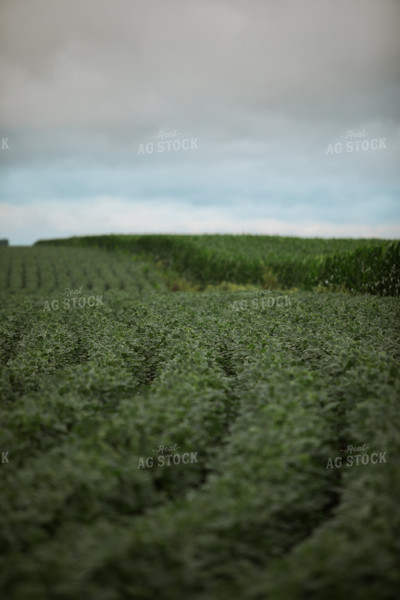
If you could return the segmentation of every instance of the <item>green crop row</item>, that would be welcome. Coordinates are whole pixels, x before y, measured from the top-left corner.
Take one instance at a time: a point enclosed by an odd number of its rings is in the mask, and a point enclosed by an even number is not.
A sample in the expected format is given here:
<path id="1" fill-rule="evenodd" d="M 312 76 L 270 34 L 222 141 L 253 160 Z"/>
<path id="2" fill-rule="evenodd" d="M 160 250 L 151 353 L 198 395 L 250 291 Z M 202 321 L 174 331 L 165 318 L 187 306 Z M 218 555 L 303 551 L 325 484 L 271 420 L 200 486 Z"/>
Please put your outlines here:
<path id="1" fill-rule="evenodd" d="M 133 261 L 125 256 L 113 254 L 93 248 L 68 248 L 57 246 L 36 246 L 32 247 L 6 247 L 0 248 L 0 275 L 1 289 L 9 295 L 22 293 L 28 296 L 36 294 L 62 294 L 66 289 L 73 290 L 81 289 L 81 293 L 89 294 L 95 291 L 122 290 L 135 294 L 166 289 L 163 279 L 154 269 L 150 269 L 146 263 L 137 260 Z"/>

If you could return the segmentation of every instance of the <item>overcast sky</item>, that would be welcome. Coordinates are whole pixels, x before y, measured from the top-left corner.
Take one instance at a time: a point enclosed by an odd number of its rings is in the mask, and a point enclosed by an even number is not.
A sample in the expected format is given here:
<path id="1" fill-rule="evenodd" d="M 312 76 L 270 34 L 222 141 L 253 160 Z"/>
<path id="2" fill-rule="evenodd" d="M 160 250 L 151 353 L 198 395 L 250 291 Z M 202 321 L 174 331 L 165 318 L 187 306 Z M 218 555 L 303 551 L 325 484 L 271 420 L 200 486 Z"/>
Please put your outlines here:
<path id="1" fill-rule="evenodd" d="M 124 0 L 0 0 L 0 235 L 14 244 L 32 244 L 36 239 L 98 233 L 172 232 L 181 233 L 254 233 L 334 237 L 400 237 L 400 4 L 399 0 Z"/>

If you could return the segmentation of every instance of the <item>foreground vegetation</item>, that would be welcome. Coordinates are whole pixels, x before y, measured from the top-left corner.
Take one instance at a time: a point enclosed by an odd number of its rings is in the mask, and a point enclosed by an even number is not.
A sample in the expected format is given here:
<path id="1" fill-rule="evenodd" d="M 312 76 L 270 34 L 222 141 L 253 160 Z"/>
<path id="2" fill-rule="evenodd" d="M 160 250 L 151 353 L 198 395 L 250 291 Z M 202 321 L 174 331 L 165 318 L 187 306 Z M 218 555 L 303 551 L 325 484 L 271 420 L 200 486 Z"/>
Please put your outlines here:
<path id="1" fill-rule="evenodd" d="M 121 598 L 194 600 L 269 599 L 394 599 L 400 586 L 400 514 L 397 507 L 400 494 L 400 394 L 399 301 L 396 297 L 323 291 L 294 290 L 293 279 L 283 292 L 275 271 L 270 282 L 226 273 L 200 285 L 195 259 L 187 255 L 187 271 L 178 271 L 178 258 L 141 250 L 143 261 L 126 253 L 73 247 L 54 245 L 0 249 L 1 311 L 0 450 L 9 460 L 1 464 L 0 527 L 0 589 L 7 600 L 75 599 L 112 600 Z M 329 468 L 329 460 L 342 455 L 350 446 L 385 455 L 381 462 Z M 396 244 L 353 244 L 343 242 L 344 252 L 391 252 Z M 168 291 L 172 275 L 205 289 L 204 293 Z M 189 463 L 166 464 L 170 454 L 191 455 Z M 334 241 L 325 254 L 333 262 L 341 247 Z M 221 268 L 219 252 L 208 256 L 216 271 Z M 172 270 L 164 278 L 162 268 Z"/>

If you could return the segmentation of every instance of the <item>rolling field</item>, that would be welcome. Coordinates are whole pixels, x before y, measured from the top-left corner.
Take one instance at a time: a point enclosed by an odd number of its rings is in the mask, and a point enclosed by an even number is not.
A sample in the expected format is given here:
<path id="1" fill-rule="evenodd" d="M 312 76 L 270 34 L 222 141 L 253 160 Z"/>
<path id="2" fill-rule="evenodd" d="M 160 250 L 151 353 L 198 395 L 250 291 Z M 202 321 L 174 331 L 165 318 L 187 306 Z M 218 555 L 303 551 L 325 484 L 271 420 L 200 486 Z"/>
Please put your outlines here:
<path id="1" fill-rule="evenodd" d="M 253 284 L 283 288 L 300 287 L 304 289 L 313 289 L 319 284 L 328 289 L 345 289 L 349 291 L 385 295 L 400 295 L 400 241 L 345 239 L 307 239 L 291 237 L 251 235 L 110 235 L 106 236 L 93 236 L 38 242 L 38 246 L 47 244 L 98 247 L 102 249 L 124 251 L 146 260 L 151 259 L 166 272 L 176 279 L 178 274 L 196 290 L 202 290 L 226 280 L 240 284 Z"/>
<path id="2" fill-rule="evenodd" d="M 307 240 L 254 236 L 107 236 L 40 243 L 32 247 L 0 248 L 0 454 L 0 593 L 6 600 L 112 600 L 127 599 L 222 600 L 393 600 L 400 588 L 400 443 L 399 242 L 356 240 Z"/>

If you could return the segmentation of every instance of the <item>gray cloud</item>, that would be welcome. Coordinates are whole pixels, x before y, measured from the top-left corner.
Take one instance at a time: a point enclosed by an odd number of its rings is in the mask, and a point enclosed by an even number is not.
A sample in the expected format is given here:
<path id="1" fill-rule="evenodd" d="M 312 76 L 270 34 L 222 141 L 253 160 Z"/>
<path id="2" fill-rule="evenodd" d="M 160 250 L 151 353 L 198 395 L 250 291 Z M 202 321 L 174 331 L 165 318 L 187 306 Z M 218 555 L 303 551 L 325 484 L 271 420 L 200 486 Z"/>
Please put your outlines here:
<path id="1" fill-rule="evenodd" d="M 393 92 L 398 95 L 400 43 L 400 3 L 388 0 L 354 0 L 350 2 L 310 0 L 296 1 L 236 1 L 152 0 L 144 1 L 72 0 L 66 2 L 50 0 L 7 0 L 2 3 L 0 44 L 4 90 L 0 107 L 4 124 L 10 127 L 84 127 L 89 132 L 110 130 L 121 136 L 125 126 L 143 135 L 146 131 L 177 123 L 241 133 L 249 120 L 261 120 L 268 114 L 299 116 L 310 122 L 336 117 L 342 120 L 362 120 L 380 112 L 383 102 L 386 117 L 398 117 L 399 104 Z"/>

